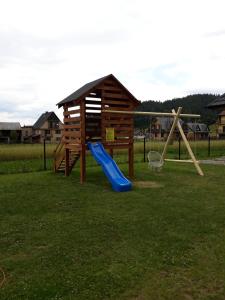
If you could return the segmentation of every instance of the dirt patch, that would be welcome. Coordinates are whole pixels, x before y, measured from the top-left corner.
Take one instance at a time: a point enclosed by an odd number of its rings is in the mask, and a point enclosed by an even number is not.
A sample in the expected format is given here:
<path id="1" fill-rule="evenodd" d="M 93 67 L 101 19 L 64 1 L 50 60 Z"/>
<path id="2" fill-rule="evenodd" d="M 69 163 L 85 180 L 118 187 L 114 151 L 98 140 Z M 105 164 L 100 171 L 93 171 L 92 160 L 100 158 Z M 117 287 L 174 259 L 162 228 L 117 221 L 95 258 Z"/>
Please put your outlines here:
<path id="1" fill-rule="evenodd" d="M 165 186 L 160 183 L 152 181 L 134 181 L 133 183 L 135 187 L 142 188 L 161 188 Z"/>

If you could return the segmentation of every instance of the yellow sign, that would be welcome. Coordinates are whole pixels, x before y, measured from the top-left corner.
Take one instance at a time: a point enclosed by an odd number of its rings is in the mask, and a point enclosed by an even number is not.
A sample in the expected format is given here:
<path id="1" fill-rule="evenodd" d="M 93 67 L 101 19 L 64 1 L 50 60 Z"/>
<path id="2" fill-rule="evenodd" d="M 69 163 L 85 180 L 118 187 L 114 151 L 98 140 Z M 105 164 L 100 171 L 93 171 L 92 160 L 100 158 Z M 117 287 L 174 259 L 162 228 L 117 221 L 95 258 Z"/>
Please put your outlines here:
<path id="1" fill-rule="evenodd" d="M 111 142 L 115 140 L 114 128 L 106 128 L 106 140 L 107 142 Z"/>

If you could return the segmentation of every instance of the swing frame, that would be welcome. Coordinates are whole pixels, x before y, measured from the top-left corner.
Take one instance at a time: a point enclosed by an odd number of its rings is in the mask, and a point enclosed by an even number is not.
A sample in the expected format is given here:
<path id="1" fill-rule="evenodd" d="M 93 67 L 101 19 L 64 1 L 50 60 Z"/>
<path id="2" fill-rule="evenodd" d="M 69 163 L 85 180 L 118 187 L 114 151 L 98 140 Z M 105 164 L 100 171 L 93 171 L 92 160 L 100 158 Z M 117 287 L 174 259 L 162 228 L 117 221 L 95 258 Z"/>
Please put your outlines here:
<path id="1" fill-rule="evenodd" d="M 178 107 L 178 109 L 176 112 L 173 108 L 171 113 L 149 112 L 126 111 L 104 110 L 103 111 L 103 112 L 108 113 L 129 114 L 143 115 L 158 116 L 166 116 L 173 117 L 173 122 L 162 153 L 162 160 L 165 161 L 171 162 L 189 163 L 193 163 L 195 167 L 197 172 L 200 176 L 204 176 L 204 174 L 200 166 L 199 167 L 199 162 L 196 158 L 187 139 L 185 135 L 182 127 L 179 120 L 180 117 L 184 118 L 189 117 L 194 118 L 198 118 L 201 116 L 197 114 L 183 114 L 181 113 L 182 109 L 182 107 Z M 174 131 L 176 127 L 177 127 L 183 140 L 189 154 L 190 158 L 189 160 L 166 159 L 166 155 L 168 147 L 171 141 Z"/>

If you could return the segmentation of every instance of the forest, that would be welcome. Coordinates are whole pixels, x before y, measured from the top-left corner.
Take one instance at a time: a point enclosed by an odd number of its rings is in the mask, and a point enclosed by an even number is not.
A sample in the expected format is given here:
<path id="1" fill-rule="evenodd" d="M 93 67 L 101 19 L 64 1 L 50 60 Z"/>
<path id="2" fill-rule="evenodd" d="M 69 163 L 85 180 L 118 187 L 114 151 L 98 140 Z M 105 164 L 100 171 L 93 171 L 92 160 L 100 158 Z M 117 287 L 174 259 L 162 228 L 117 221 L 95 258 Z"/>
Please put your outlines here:
<path id="1" fill-rule="evenodd" d="M 209 94 L 195 94 L 193 95 L 189 95 L 185 97 L 181 98 L 177 98 L 169 100 L 163 102 L 151 100 L 145 101 L 144 100 L 141 104 L 137 109 L 137 111 L 143 111 L 166 112 L 170 112 L 173 108 L 176 109 L 180 106 L 183 108 L 181 112 L 186 113 L 200 114 L 201 116 L 198 122 L 205 123 L 208 125 L 215 123 L 217 116 L 215 112 L 205 107 L 217 98 L 219 97 L 219 95 Z M 135 128 L 145 128 L 149 126 L 149 116 L 135 116 Z"/>

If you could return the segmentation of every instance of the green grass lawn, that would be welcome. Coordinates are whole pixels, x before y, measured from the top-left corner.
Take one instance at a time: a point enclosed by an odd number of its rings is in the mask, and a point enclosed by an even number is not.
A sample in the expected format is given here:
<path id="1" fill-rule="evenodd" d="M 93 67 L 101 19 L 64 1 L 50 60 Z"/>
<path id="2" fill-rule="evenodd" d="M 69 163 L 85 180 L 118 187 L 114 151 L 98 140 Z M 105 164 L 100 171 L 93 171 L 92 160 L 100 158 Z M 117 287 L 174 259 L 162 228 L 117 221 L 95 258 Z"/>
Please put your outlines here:
<path id="1" fill-rule="evenodd" d="M 153 188 L 144 188 L 134 187 L 131 192 L 121 193 L 113 192 L 99 167 L 92 167 L 87 169 L 87 182 L 83 185 L 79 184 L 78 170 L 75 169 L 71 176 L 66 178 L 62 175 L 49 172 L 39 172 L 5 175 L 0 175 L 0 222 L 1 226 L 0 241 L 0 267 L 5 271 L 6 279 L 0 291 L 0 299 L 41 299 L 86 299 L 127 299 L 131 300 L 162 299 L 203 299 L 225 299 L 225 207 L 224 166 L 204 166 L 205 177 L 198 176 L 191 165 L 168 163 L 161 173 L 154 173 L 148 169 L 147 164 L 140 163 L 135 165 L 137 181 L 151 181 Z M 121 165 L 123 172 L 127 174 L 126 165 Z"/>

